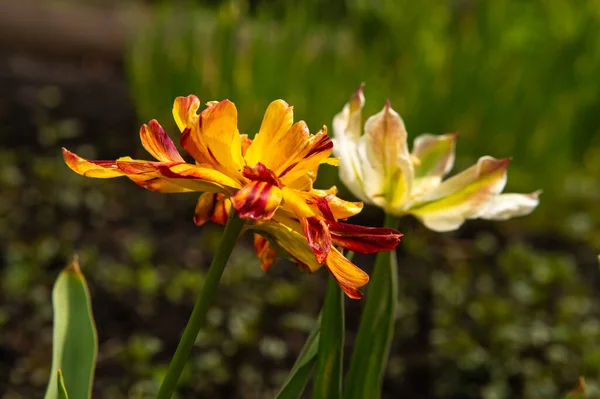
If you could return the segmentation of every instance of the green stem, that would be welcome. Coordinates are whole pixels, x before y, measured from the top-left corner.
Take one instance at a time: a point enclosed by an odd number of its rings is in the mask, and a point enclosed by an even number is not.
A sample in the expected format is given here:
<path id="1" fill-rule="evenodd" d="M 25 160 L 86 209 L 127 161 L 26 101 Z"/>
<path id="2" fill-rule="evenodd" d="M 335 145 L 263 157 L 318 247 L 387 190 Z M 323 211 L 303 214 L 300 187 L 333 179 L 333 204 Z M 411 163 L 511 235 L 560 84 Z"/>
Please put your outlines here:
<path id="1" fill-rule="evenodd" d="M 395 250 L 378 253 L 376 259 L 373 273 L 367 287 L 366 302 L 356 338 L 349 369 L 345 381 L 344 399 L 367 399 L 381 397 L 381 387 L 393 335 L 398 293 L 398 282 L 396 257 Z M 397 228 L 398 218 L 392 215 L 386 214 L 384 227 Z"/>
<path id="2" fill-rule="evenodd" d="M 216 292 L 221 277 L 228 260 L 236 243 L 238 237 L 244 225 L 244 220 L 234 214 L 227 224 L 222 237 L 221 242 L 209 269 L 187 325 L 184 331 L 177 348 L 158 393 L 157 399 L 167 399 L 171 398 L 183 369 L 186 364 L 198 334 L 203 323 L 209 306 Z"/>
<path id="3" fill-rule="evenodd" d="M 322 310 L 318 354 L 313 387 L 313 399 L 340 399 L 342 395 L 343 353 L 345 325 L 344 304 L 344 294 L 334 277 L 330 275 L 328 279 L 326 294 Z"/>

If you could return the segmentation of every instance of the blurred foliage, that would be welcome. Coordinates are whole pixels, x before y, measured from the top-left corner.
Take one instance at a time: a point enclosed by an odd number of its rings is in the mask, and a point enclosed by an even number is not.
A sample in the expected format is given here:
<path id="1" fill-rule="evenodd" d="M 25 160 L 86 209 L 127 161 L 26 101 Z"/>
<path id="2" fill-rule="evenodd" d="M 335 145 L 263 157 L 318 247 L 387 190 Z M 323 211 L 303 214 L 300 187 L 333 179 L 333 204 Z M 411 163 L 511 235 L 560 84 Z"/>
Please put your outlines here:
<path id="1" fill-rule="evenodd" d="M 509 175 L 509 190 L 526 192 L 543 188 L 542 206 L 533 216 L 498 227 L 517 239 L 500 245 L 494 233 L 475 235 L 475 244 L 456 260 L 456 243 L 447 243 L 439 255 L 430 256 L 432 244 L 411 231 L 404 241 L 408 256 L 403 263 L 407 268 L 423 262 L 426 274 L 406 276 L 405 288 L 419 299 L 402 297 L 397 341 L 416 339 L 426 351 L 417 360 L 407 356 L 406 348 L 391 360 L 390 377 L 400 388 L 417 384 L 410 377 L 430 380 L 434 388 L 427 395 L 415 390 L 411 397 L 475 398 L 558 397 L 580 373 L 595 376 L 600 365 L 593 344 L 600 339 L 597 319 L 599 307 L 591 292 L 598 282 L 592 251 L 585 253 L 585 263 L 578 266 L 568 246 L 553 248 L 568 236 L 600 247 L 599 187 L 600 121 L 600 87 L 596 82 L 600 64 L 600 1 L 577 4 L 568 1 L 500 2 L 453 1 L 433 3 L 401 1 L 315 0 L 307 2 L 231 1 L 215 6 L 200 1 L 183 8 L 162 7 L 157 17 L 133 43 L 128 61 L 131 86 L 140 119 L 157 118 L 171 127 L 170 105 L 175 96 L 195 93 L 205 100 L 228 98 L 238 104 L 241 132 L 255 133 L 268 102 L 280 97 L 294 105 L 297 119 L 305 119 L 313 130 L 328 124 L 360 83 L 366 81 L 367 115 L 373 114 L 388 98 L 405 119 L 411 138 L 423 132 L 443 133 L 459 130 L 457 170 L 469 166 L 482 154 L 514 158 Z M 534 231 L 560 235 L 557 239 L 540 239 L 536 245 L 519 241 L 533 239 Z M 337 183 L 334 168 L 322 171 L 320 185 Z M 377 218 L 378 214 L 368 209 L 362 220 Z M 431 267 L 441 259 L 446 259 L 446 267 Z M 414 338 L 423 334 L 429 339 Z"/>
<path id="2" fill-rule="evenodd" d="M 599 175 L 600 134 L 600 87 L 596 82 L 600 64 L 600 1 L 576 4 L 567 0 L 499 3 L 467 0 L 415 4 L 409 1 L 314 0 L 306 2 L 228 1 L 209 8 L 192 3 L 182 8 L 163 7 L 132 44 L 128 60 L 131 85 L 139 116 L 143 121 L 153 118 L 173 127 L 170 111 L 174 97 L 195 92 L 204 101 L 228 98 L 238 104 L 240 130 L 253 135 L 269 102 L 280 97 L 294 105 L 297 119 L 305 119 L 314 131 L 330 122 L 361 82 L 366 82 L 366 116 L 379 111 L 387 97 L 403 116 L 411 137 L 424 132 L 441 133 L 459 131 L 457 169 L 467 167 L 483 154 L 514 158 L 509 175 L 509 188 L 519 191 L 544 190 L 543 204 L 535 219 L 576 234 L 587 233 L 600 245 L 600 237 L 589 230 L 600 222 L 597 211 L 590 220 L 579 211 L 591 209 L 589 205 L 600 200 L 600 190 L 590 177 Z M 335 170 L 331 169 L 321 179 L 323 186 L 336 182 Z M 559 216 L 550 207 L 573 205 Z"/>
<path id="3" fill-rule="evenodd" d="M 599 397 L 600 340 L 597 252 L 600 247 L 600 133 L 600 87 L 596 82 L 600 64 L 600 2 L 539 1 L 485 2 L 458 0 L 435 2 L 337 0 L 276 2 L 195 2 L 182 9 L 155 3 L 156 16 L 136 37 L 125 57 L 126 83 L 121 65 L 99 66 L 95 60 L 81 62 L 15 58 L 0 53 L 0 377 L 0 396 L 9 399 L 41 397 L 50 369 L 52 325 L 51 286 L 70 254 L 78 252 L 88 278 L 99 335 L 99 356 L 93 397 L 144 398 L 155 392 L 193 304 L 197 289 L 221 234 L 217 226 L 197 228 L 191 223 L 196 195 L 164 195 L 145 191 L 125 180 L 102 181 L 82 178 L 69 171 L 60 157 L 61 145 L 89 158 L 146 157 L 137 137 L 138 121 L 156 118 L 177 138 L 170 110 L 175 96 L 195 93 L 204 101 L 230 97 L 239 107 L 241 132 L 254 133 L 269 102 L 281 97 L 295 106 L 296 119 L 305 119 L 313 131 L 330 122 L 360 83 L 366 82 L 366 116 L 379 111 L 387 97 L 404 118 L 411 138 L 423 132 L 440 133 L 459 130 L 456 171 L 471 165 L 481 154 L 515 157 L 509 171 L 509 191 L 544 190 L 541 207 L 529 217 L 502 223 L 471 221 L 455 234 L 432 234 L 411 219 L 402 220 L 403 241 L 399 250 L 400 293 L 396 333 L 384 386 L 384 398 L 524 398 L 557 397 L 569 391 L 580 374 L 586 377 L 588 398 Z M 314 322 L 323 298 L 327 273 L 305 276 L 285 261 L 263 274 L 247 240 L 238 247 L 182 382 L 180 397 L 274 398 Z M 362 303 L 348 302 L 346 349 L 352 347 Z M 353 222 L 380 226 L 383 216 L 370 207 Z M 335 168 L 323 167 L 319 187 L 337 183 Z M 357 263 L 371 273 L 373 257 L 357 256 Z"/>

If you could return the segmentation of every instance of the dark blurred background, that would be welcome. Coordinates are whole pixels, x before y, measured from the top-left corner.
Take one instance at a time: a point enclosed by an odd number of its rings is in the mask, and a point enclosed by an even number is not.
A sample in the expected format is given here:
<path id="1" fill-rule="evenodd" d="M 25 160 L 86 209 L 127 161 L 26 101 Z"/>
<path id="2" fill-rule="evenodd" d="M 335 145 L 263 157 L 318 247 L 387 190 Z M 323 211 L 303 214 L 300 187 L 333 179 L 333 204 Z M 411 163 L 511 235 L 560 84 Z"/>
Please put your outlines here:
<path id="1" fill-rule="evenodd" d="M 600 365 L 600 281 L 597 264 L 600 231 L 600 2 L 448 0 L 440 3 L 402 0 L 210 1 L 167 3 L 155 1 L 0 0 L 0 398 L 13 399 L 42 397 L 50 368 L 52 327 L 51 290 L 55 277 L 74 252 L 78 253 L 91 290 L 100 343 L 94 398 L 150 398 L 157 390 L 220 236 L 220 226 L 195 227 L 191 219 L 197 195 L 164 195 L 143 190 L 126 180 L 94 180 L 75 175 L 64 165 L 59 148 L 63 146 L 88 158 L 113 159 L 124 154 L 146 159 L 138 138 L 139 124 L 155 117 L 178 139 L 170 113 L 174 96 L 195 93 L 204 101 L 228 98 L 238 105 L 241 132 L 256 133 L 267 103 L 281 97 L 295 106 L 296 119 L 305 119 L 313 131 L 330 122 L 361 82 L 366 82 L 366 116 L 378 111 L 388 98 L 405 119 L 411 141 L 418 134 L 460 131 L 455 171 L 469 167 L 480 155 L 512 156 L 507 191 L 544 191 L 539 208 L 531 216 L 506 222 L 470 221 L 455 233 L 434 234 L 410 218 L 402 220 L 403 241 L 399 248 L 400 299 L 393 351 L 385 379 L 384 398 L 555 398 L 571 388 L 580 374 L 586 376 L 591 396 L 597 395 Z M 271 398 L 283 381 L 320 309 L 327 272 L 307 276 L 282 260 L 264 275 L 247 238 L 237 248 L 184 377 L 179 397 Z M 348 300 L 347 345 L 350 350 L 363 302 Z M 337 180 L 336 169 L 324 166 L 318 186 L 339 185 L 342 197 L 351 198 Z M 378 226 L 383 214 L 369 207 L 352 222 Z M 373 257 L 362 256 L 355 261 L 370 273 Z"/>

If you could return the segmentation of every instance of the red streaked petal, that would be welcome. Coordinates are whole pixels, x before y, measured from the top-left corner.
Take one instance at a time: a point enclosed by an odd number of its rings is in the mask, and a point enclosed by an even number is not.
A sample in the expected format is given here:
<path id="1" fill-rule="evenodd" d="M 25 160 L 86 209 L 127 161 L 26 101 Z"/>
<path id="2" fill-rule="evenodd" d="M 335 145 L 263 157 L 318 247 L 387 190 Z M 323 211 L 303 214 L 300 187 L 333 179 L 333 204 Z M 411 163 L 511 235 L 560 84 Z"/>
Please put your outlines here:
<path id="1" fill-rule="evenodd" d="M 260 181 L 252 181 L 237 192 L 231 199 L 233 206 L 236 210 L 241 218 L 258 219 L 270 219 L 278 208 L 282 200 L 282 191 L 277 187 L 268 183 Z"/>
<path id="2" fill-rule="evenodd" d="M 199 198 L 196 205 L 193 219 L 195 224 L 199 227 L 211 219 L 215 206 L 215 193 L 203 193 Z"/>
<path id="3" fill-rule="evenodd" d="M 168 180 L 166 180 L 156 176 L 155 174 L 143 174 L 139 175 L 128 175 L 127 177 L 135 183 L 140 186 L 149 190 L 157 192 L 166 193 L 180 193 L 193 192 L 193 190 L 188 189 Z"/>
<path id="4" fill-rule="evenodd" d="M 272 265 L 275 261 L 278 255 L 276 250 L 272 248 L 270 244 L 267 239 L 262 236 L 258 234 L 254 234 L 254 248 L 256 253 L 260 260 L 261 264 L 261 269 L 266 272 Z"/>
<path id="5" fill-rule="evenodd" d="M 140 129 L 140 136 L 143 147 L 153 156 L 158 160 L 164 162 L 184 162 L 184 160 L 179 153 L 173 142 L 158 122 L 154 119 L 147 124 L 142 125 Z"/>
<path id="6" fill-rule="evenodd" d="M 83 176 L 95 178 L 110 178 L 119 177 L 125 175 L 117 166 L 116 161 L 101 160 L 89 161 L 63 148 L 62 151 L 64 160 L 68 167 L 77 173 Z"/>
<path id="7" fill-rule="evenodd" d="M 225 225 L 229 219 L 232 213 L 232 206 L 231 202 L 228 197 L 220 193 L 216 194 L 216 203 L 211 217 L 211 221 L 218 224 Z"/>
<path id="8" fill-rule="evenodd" d="M 136 160 L 129 157 L 123 157 L 116 160 L 117 167 L 124 173 L 130 175 L 135 175 L 153 173 L 159 173 L 161 168 L 167 168 L 171 166 L 177 165 L 179 163 L 165 162 L 161 162 L 140 160 Z"/>
<path id="9" fill-rule="evenodd" d="M 360 299 L 364 295 L 360 292 L 360 288 L 367 284 L 369 280 L 369 278 L 367 274 L 343 256 L 339 251 L 334 248 L 332 248 L 326 260 L 326 266 L 347 296 L 353 299 Z"/>
<path id="10" fill-rule="evenodd" d="M 265 182 L 276 186 L 281 188 L 282 186 L 276 175 L 263 164 L 259 162 L 254 166 L 244 166 L 242 174 L 245 177 L 251 180 L 255 180 Z"/>
<path id="11" fill-rule="evenodd" d="M 378 228 L 368 227 L 338 222 L 333 222 L 327 221 L 334 245 L 339 245 L 350 250 L 358 253 L 367 254 L 391 250 L 395 248 L 400 241 L 402 234 L 391 228 Z"/>
<path id="12" fill-rule="evenodd" d="M 327 256 L 331 249 L 332 238 L 327 225 L 324 221 L 316 217 L 310 217 L 301 219 L 303 229 L 309 245 L 315 254 L 317 261 L 321 264 L 326 261 Z"/>

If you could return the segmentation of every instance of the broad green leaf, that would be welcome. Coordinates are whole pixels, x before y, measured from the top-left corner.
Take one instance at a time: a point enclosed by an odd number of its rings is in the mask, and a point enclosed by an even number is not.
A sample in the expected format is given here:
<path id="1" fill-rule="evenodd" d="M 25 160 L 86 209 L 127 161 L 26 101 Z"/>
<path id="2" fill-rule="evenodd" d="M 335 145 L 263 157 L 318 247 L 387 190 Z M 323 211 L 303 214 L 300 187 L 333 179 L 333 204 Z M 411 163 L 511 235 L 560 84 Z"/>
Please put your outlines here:
<path id="1" fill-rule="evenodd" d="M 395 251 L 380 252 L 376 258 L 374 269 L 365 295 L 366 303 L 361 319 L 351 359 L 349 370 L 345 380 L 344 399 L 369 399 L 381 397 L 381 387 L 393 334 L 397 300 L 398 283 L 397 278 L 397 264 Z M 395 217 L 387 215 L 385 226 L 395 228 L 397 222 Z"/>
<path id="2" fill-rule="evenodd" d="M 54 324 L 53 333 L 53 358 L 49 384 L 46 392 L 45 399 L 58 399 L 63 397 L 59 391 L 56 376 L 61 372 L 63 381 L 62 386 L 68 388 L 71 398 L 78 399 L 90 398 L 97 351 L 97 337 L 87 285 L 79 266 L 78 260 L 75 256 L 70 264 L 61 272 L 55 284 L 53 291 Z"/>
<path id="3" fill-rule="evenodd" d="M 324 304 L 322 310 L 320 334 L 313 390 L 313 399 L 339 399 L 342 395 L 343 349 L 344 341 L 344 294 L 339 286 L 333 276 L 329 276 Z"/>
<path id="4" fill-rule="evenodd" d="M 62 372 L 59 368 L 57 375 L 57 381 L 58 399 L 68 399 L 68 396 L 66 388 L 64 383 L 64 379 L 62 373 Z"/>
<path id="5" fill-rule="evenodd" d="M 311 375 L 317 356 L 320 335 L 319 330 L 319 321 L 307 339 L 286 380 L 275 399 L 295 399 L 300 398 Z"/>

